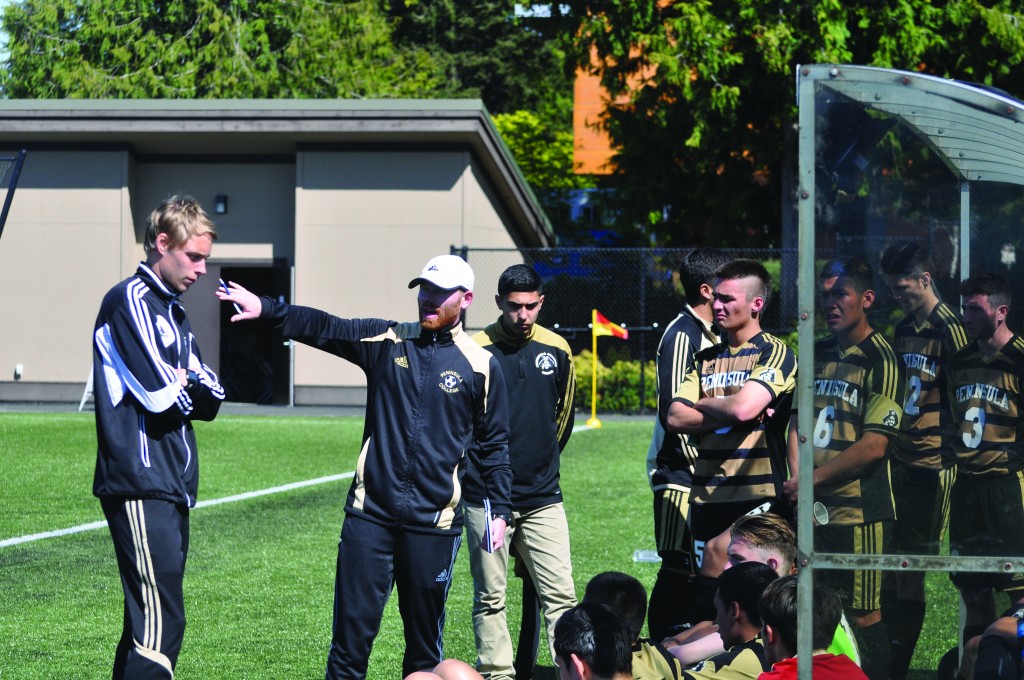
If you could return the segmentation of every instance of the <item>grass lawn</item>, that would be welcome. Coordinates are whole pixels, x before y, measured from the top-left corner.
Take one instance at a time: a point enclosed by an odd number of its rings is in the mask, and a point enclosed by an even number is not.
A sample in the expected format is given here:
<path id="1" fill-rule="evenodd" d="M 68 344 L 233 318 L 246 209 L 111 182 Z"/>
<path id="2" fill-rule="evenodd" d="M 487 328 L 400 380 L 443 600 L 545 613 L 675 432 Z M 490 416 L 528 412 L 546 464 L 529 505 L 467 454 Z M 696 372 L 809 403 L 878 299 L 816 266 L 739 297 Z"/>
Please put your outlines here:
<path id="1" fill-rule="evenodd" d="M 330 630 L 335 558 L 348 479 L 195 510 L 191 517 L 191 548 L 185 581 L 188 628 L 176 675 L 177 679 L 322 678 Z M 109 535 L 103 528 L 0 548 L 0 678 L 107 678 L 121 623 L 122 596 Z M 651 426 L 647 421 L 611 421 L 599 430 L 577 432 L 563 456 L 562 476 L 572 540 L 574 574 L 578 593 L 593 575 L 611 569 L 633 574 L 650 589 L 658 565 L 631 561 L 634 549 L 653 549 L 651 499 L 643 468 Z M 90 494 L 96 446 L 91 414 L 0 414 L 0 460 L 7 471 L 0 503 L 0 540 L 103 520 L 97 500 Z M 197 423 L 201 468 L 200 501 L 351 471 L 356 458 L 363 421 L 353 418 L 223 416 L 213 423 Z M 944 574 L 930 574 L 928 586 L 932 602 L 911 678 L 931 678 L 940 656 L 955 643 L 957 599 Z M 472 662 L 475 658 L 471 619 L 472 588 L 466 548 L 460 552 L 448 607 L 445 654 Z M 370 678 L 398 678 L 404 642 L 395 596 L 389 603 L 371 660 Z M 519 622 L 519 583 L 511 578 L 509 621 Z M 541 651 L 540 666 L 552 666 L 546 650 Z"/>

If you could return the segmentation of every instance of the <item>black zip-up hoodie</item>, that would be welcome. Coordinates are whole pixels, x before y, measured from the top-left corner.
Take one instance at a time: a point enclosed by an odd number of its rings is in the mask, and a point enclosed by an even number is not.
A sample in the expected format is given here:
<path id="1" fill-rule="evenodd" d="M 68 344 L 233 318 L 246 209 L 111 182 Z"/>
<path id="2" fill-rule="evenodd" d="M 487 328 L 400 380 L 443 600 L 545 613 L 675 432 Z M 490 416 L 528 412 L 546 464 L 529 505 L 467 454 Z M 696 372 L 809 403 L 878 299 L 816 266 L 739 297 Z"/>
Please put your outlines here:
<path id="1" fill-rule="evenodd" d="M 512 506 L 517 511 L 527 511 L 563 501 L 560 485 L 560 453 L 569 440 L 574 424 L 575 371 L 569 346 L 561 336 L 534 323 L 528 335 L 521 337 L 506 333 L 500 319 L 475 335 L 473 339 L 494 356 L 498 362 L 508 387 L 510 408 L 510 431 L 509 456 L 513 471 Z M 481 504 L 486 491 L 478 470 L 468 464 L 463 480 L 466 500 L 474 504 Z"/>
<path id="2" fill-rule="evenodd" d="M 195 506 L 198 487 L 198 464 L 196 442 L 191 420 L 213 420 L 225 395 L 216 375 L 203 363 L 186 315 L 176 296 L 144 262 L 133 276 L 116 285 L 105 295 L 95 324 L 93 348 L 93 381 L 98 448 L 93 491 L 96 496 L 118 496 L 160 499 L 190 507 Z M 199 381 L 188 390 L 179 383 L 178 367 L 194 371 Z"/>
<path id="3" fill-rule="evenodd" d="M 460 534 L 463 514 L 457 511 L 462 498 L 458 467 L 471 448 L 496 513 L 508 513 L 511 478 L 508 456 L 508 406 L 503 376 L 493 357 L 465 335 L 460 324 L 443 332 L 424 331 L 418 323 L 398 323 L 381 319 L 343 319 L 312 308 L 290 305 L 263 297 L 261 318 L 270 320 L 284 336 L 341 357 L 362 368 L 367 377 L 367 404 L 362 444 L 355 474 L 347 499 L 345 511 L 386 526 L 429 533 Z"/>

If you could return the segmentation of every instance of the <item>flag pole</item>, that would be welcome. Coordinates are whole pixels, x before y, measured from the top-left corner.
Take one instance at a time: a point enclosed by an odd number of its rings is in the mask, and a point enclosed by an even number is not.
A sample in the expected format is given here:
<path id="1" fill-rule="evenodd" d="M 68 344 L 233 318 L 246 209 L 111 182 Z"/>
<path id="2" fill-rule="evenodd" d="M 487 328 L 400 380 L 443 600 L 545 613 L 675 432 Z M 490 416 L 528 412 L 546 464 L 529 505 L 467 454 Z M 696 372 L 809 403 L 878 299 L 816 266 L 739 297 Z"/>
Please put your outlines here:
<path id="1" fill-rule="evenodd" d="M 599 428 L 602 426 L 600 421 L 596 415 L 597 391 L 597 341 L 596 314 L 592 313 L 592 396 L 591 400 L 592 408 L 592 413 L 591 418 L 586 421 L 587 426 L 593 428 Z"/>

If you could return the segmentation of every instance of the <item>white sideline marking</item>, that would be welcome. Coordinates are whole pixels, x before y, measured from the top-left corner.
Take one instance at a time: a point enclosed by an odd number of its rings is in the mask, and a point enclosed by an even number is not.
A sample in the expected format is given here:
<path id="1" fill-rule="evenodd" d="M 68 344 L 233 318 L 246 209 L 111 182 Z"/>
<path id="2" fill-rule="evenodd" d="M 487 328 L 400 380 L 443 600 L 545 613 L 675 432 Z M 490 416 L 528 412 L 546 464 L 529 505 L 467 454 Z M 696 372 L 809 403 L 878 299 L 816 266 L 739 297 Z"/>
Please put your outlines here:
<path id="1" fill-rule="evenodd" d="M 353 471 L 283 485 L 266 489 L 248 492 L 220 498 L 203 501 L 196 504 L 195 509 L 248 499 L 350 478 L 354 475 Z M 0 548 L 32 542 L 43 539 L 70 535 L 107 527 L 107 522 L 103 520 L 67 528 L 0 540 Z M 585 425 L 573 427 L 573 433 L 580 431 L 592 429 Z"/>
<path id="2" fill-rule="evenodd" d="M 350 478 L 354 475 L 353 471 L 283 485 L 200 502 L 196 504 L 195 509 L 248 499 Z M 104 520 L 80 525 L 73 527 L 0 540 L 0 548 L 27 543 L 53 537 L 65 536 L 106 527 L 108 523 Z"/>

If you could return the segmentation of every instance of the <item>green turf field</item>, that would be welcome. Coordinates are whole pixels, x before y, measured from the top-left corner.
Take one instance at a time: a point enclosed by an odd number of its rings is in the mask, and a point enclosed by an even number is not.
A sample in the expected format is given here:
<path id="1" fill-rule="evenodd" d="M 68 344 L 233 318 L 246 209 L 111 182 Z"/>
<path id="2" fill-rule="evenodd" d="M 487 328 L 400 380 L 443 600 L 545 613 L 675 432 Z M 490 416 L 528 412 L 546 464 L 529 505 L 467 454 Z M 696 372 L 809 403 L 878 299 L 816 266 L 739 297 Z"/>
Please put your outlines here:
<path id="1" fill-rule="evenodd" d="M 321 678 L 329 639 L 336 549 L 348 479 L 194 510 L 191 521 L 192 541 L 185 581 L 188 626 L 175 677 L 185 680 L 292 678 Z M 109 678 L 109 665 L 120 630 L 122 597 L 111 544 L 105 528 L 0 548 L 0 679 Z M 575 433 L 563 457 L 563 487 L 572 538 L 574 570 L 578 593 L 592 575 L 609 569 L 630 572 L 651 588 L 658 565 L 632 562 L 634 549 L 653 549 L 651 503 L 643 466 L 652 425 L 645 421 L 606 421 L 603 429 Z M 0 414 L 0 453 L 5 481 L 0 499 L 0 540 L 71 527 L 103 519 L 96 499 L 90 494 L 96 445 L 91 414 Z M 349 418 L 223 416 L 213 423 L 197 423 L 201 468 L 201 501 L 352 471 L 363 421 Z M 955 643 L 956 600 L 944 574 L 932 574 L 928 590 L 934 596 L 912 678 L 930 678 L 941 654 Z M 472 591 L 465 545 L 459 556 L 450 596 L 445 654 L 472 662 L 475 657 L 470 614 Z M 371 660 L 369 678 L 399 678 L 403 643 L 396 599 L 391 598 Z M 509 621 L 518 622 L 518 582 L 511 580 Z M 551 667 L 549 655 L 542 650 L 540 665 Z"/>

